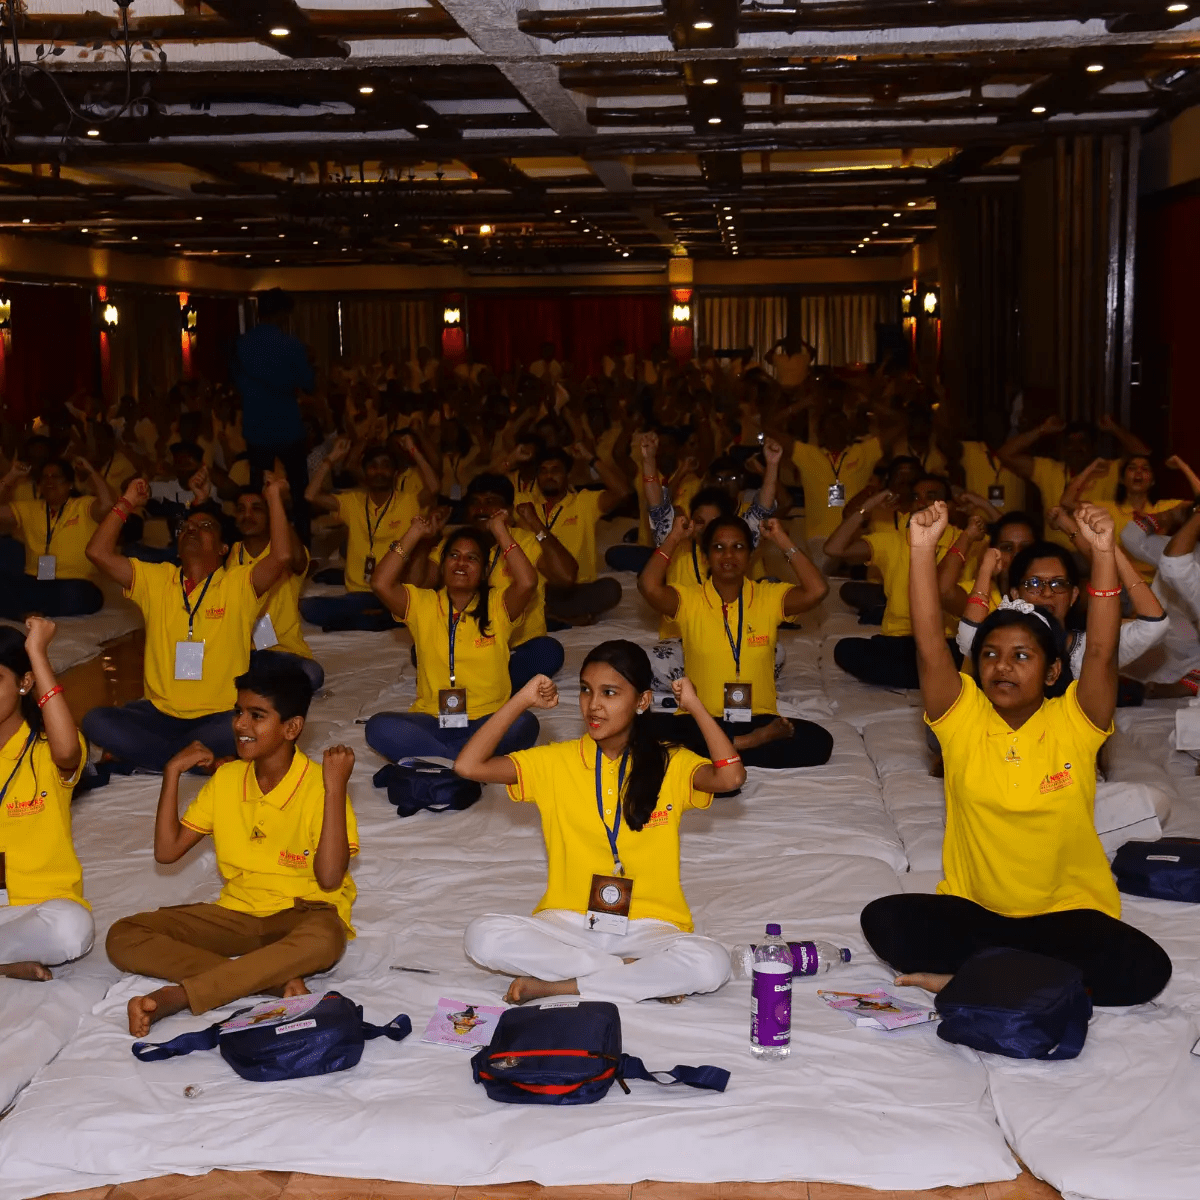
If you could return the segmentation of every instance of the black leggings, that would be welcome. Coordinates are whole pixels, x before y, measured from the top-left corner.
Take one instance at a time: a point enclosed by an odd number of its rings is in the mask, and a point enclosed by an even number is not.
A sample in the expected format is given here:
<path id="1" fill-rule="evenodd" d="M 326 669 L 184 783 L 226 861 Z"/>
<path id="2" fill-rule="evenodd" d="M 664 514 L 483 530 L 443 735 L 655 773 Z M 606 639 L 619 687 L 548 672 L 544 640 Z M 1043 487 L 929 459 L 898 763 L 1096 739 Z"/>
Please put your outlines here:
<path id="1" fill-rule="evenodd" d="M 744 766 L 778 770 L 825 765 L 832 755 L 833 736 L 824 728 L 814 723 L 790 717 L 794 731 L 790 738 L 775 740 L 750 750 L 737 750 Z M 705 757 L 709 754 L 704 737 L 696 721 L 691 716 L 654 713 L 654 733 L 660 741 L 680 744 Z M 731 739 L 767 725 L 778 718 L 773 713 L 753 716 L 751 723 L 731 723 L 718 719 L 717 723 Z"/>
<path id="2" fill-rule="evenodd" d="M 891 688 L 914 689 L 920 687 L 915 639 L 910 636 L 889 636 L 877 635 L 870 638 L 842 638 L 834 645 L 834 660 L 840 668 L 865 683 Z M 957 665 L 961 666 L 962 656 L 956 645 L 947 641 Z"/>
<path id="3" fill-rule="evenodd" d="M 1168 955 L 1153 939 L 1131 926 L 1093 909 L 1077 909 L 1019 918 L 1002 916 L 964 898 L 949 895 L 901 894 L 876 899 L 863 910 L 860 920 L 865 938 L 877 956 L 901 973 L 924 972 L 953 975 L 966 959 L 981 948 L 1001 947 L 1037 953 L 1077 966 L 1097 1006 L 1127 1006 L 1151 1001 L 1166 986 L 1173 969 Z"/>

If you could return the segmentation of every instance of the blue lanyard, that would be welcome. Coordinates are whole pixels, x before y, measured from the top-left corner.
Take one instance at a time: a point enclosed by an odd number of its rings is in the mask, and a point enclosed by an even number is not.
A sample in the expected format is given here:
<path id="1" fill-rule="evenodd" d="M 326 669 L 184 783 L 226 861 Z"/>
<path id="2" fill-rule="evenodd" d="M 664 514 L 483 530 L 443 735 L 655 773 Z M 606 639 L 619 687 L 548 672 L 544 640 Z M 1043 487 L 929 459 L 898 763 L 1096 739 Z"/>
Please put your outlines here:
<path id="1" fill-rule="evenodd" d="M 453 603 L 447 592 L 447 602 L 449 610 L 448 621 L 448 660 L 450 684 L 451 688 L 456 687 L 455 660 L 455 651 L 457 631 L 457 625 L 463 614 L 456 611 Z"/>
<path id="2" fill-rule="evenodd" d="M 215 574 L 215 571 L 208 576 L 197 600 L 194 606 L 189 604 L 188 594 L 185 586 L 183 569 L 181 567 L 180 576 L 181 591 L 184 607 L 188 617 L 188 641 L 193 641 L 193 629 L 195 613 L 201 608 L 208 589 Z"/>
<path id="3" fill-rule="evenodd" d="M 694 541 L 691 548 L 691 554 L 695 576 L 697 584 L 703 585 L 703 580 L 698 563 L 697 548 Z"/>
<path id="4" fill-rule="evenodd" d="M 377 519 L 373 528 L 371 522 L 369 493 L 364 493 L 364 513 L 368 537 L 368 544 L 367 557 L 374 556 L 374 544 L 383 520 L 395 496 L 394 488 L 386 503 L 378 512 Z"/>
<path id="5" fill-rule="evenodd" d="M 731 650 L 735 665 L 735 676 L 740 677 L 740 662 L 743 627 L 743 593 L 739 591 L 738 602 L 738 636 L 735 644 L 728 618 L 728 604 L 722 604 L 722 615 L 725 631 Z"/>
<path id="6" fill-rule="evenodd" d="M 553 518 L 549 520 L 550 505 L 544 505 L 544 510 L 545 518 L 544 523 L 548 532 L 552 531 L 555 524 L 561 515 L 563 510 L 563 500 L 560 500 L 557 510 L 554 514 Z"/>
<path id="7" fill-rule="evenodd" d="M 49 555 L 51 542 L 53 535 L 65 512 L 66 502 L 63 503 L 59 510 L 58 515 L 52 526 L 51 523 L 51 507 L 48 501 L 45 502 L 46 516 L 46 530 L 45 549 L 44 554 Z"/>
<path id="8" fill-rule="evenodd" d="M 622 790 L 630 752 L 627 747 L 622 757 L 618 774 L 618 785 L 613 824 L 610 827 L 604 816 L 604 802 L 602 780 L 602 768 L 603 752 L 597 742 L 596 747 L 595 774 L 595 784 L 598 813 L 607 835 L 614 863 L 614 869 L 617 875 L 624 875 L 624 870 L 617 848 L 617 842 L 621 819 Z"/>
<path id="9" fill-rule="evenodd" d="M 19 770 L 37 735 L 32 729 L 29 735 L 14 768 L 0 790 L 0 803 L 2 803 L 12 782 L 13 779 Z"/>

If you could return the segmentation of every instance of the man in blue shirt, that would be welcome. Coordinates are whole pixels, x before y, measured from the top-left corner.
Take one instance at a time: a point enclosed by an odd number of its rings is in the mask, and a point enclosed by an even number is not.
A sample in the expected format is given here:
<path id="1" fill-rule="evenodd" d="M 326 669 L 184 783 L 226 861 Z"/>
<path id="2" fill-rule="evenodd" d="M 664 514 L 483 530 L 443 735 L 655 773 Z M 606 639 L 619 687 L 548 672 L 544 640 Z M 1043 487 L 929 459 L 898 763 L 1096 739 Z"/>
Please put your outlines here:
<path id="1" fill-rule="evenodd" d="M 304 494 L 308 482 L 306 436 L 296 392 L 312 392 L 316 381 L 305 344 L 282 328 L 295 305 L 292 295 L 276 287 L 258 296 L 258 324 L 237 339 L 231 371 L 243 402 L 243 435 L 247 444 L 252 489 L 261 491 L 263 471 L 273 470 L 276 457 L 283 463 L 291 493 L 294 525 L 306 546 L 311 539 L 309 506 Z"/>

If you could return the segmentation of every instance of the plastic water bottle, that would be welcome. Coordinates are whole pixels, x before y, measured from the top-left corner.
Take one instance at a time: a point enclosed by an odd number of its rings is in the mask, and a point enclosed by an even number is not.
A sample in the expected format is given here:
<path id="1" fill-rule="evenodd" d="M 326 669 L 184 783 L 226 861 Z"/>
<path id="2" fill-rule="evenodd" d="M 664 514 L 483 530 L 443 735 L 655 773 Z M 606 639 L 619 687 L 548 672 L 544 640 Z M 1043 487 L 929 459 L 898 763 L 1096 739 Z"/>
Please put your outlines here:
<path id="1" fill-rule="evenodd" d="M 834 967 L 851 961 L 851 951 L 846 948 L 839 948 L 830 942 L 818 941 L 789 942 L 793 960 L 793 975 L 798 976 L 808 976 L 826 973 Z M 751 978 L 756 947 L 752 944 L 742 944 L 733 947 L 730 954 L 731 964 L 731 977 L 736 980 Z"/>
<path id="2" fill-rule="evenodd" d="M 752 979 L 750 1053 L 760 1059 L 778 1060 L 787 1057 L 790 1052 L 791 998 L 793 961 L 790 946 L 782 939 L 780 925 L 772 923 L 766 926 L 766 938 L 755 948 Z"/>

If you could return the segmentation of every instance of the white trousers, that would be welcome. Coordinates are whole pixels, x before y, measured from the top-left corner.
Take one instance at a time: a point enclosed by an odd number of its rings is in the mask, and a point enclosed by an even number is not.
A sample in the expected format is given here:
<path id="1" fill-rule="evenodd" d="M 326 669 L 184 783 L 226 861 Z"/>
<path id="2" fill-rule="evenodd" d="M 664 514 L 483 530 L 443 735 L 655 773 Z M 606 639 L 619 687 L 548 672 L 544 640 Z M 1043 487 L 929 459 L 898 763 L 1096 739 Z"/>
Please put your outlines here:
<path id="1" fill-rule="evenodd" d="M 598 933 L 588 929 L 585 914 L 564 910 L 546 910 L 531 917 L 489 914 L 473 919 L 464 934 L 464 949 L 469 958 L 487 969 L 513 976 L 527 975 L 546 981 L 576 980 L 580 997 L 615 1002 L 634 1002 L 653 998 L 715 991 L 730 977 L 730 955 L 720 943 L 700 935 L 683 933 L 671 923 L 652 919 L 631 920 L 626 935 Z M 635 963 L 624 963 L 623 958 L 637 958 Z"/>
<path id="2" fill-rule="evenodd" d="M 69 899 L 51 899 L 38 904 L 5 906 L 0 907 L 0 964 L 28 961 L 37 962 L 44 966 L 55 966 L 81 957 L 91 950 L 94 940 L 94 922 L 91 912 L 81 904 Z"/>

